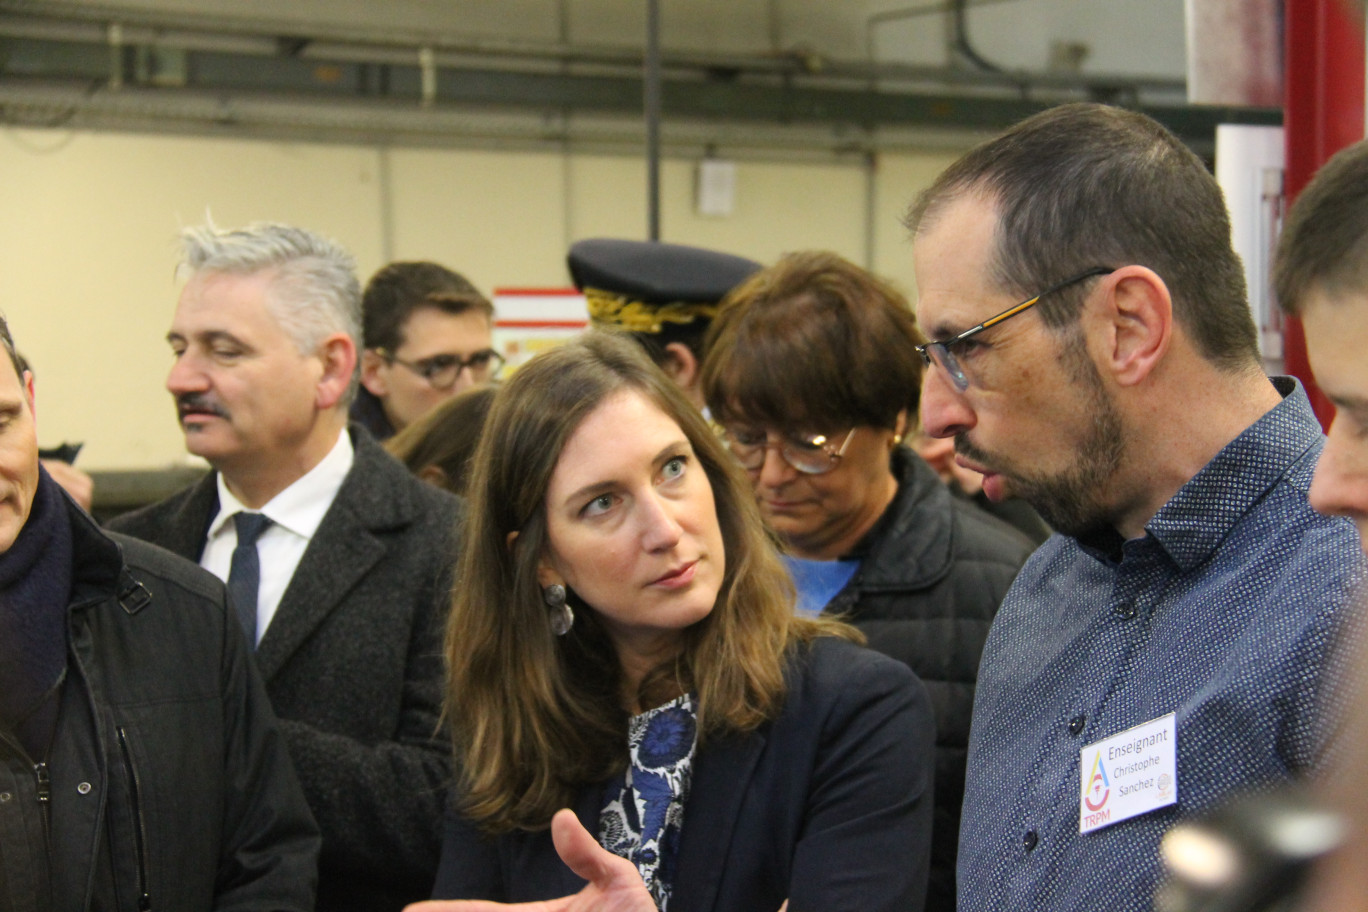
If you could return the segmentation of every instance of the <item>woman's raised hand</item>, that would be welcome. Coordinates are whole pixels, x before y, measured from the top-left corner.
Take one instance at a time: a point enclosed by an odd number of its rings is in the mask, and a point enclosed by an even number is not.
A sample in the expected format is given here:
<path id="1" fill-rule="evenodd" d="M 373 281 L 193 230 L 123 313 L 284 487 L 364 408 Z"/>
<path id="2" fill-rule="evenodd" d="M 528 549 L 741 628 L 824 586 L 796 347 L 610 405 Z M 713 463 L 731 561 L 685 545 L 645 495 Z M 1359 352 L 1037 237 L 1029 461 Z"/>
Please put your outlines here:
<path id="1" fill-rule="evenodd" d="M 554 816 L 551 826 L 552 838 L 558 854 L 570 869 L 590 882 L 579 893 L 553 900 L 519 904 L 506 904 L 480 900 L 428 901 L 407 906 L 404 912 L 507 912 L 512 909 L 527 912 L 656 912 L 655 904 L 632 863 L 604 849 L 583 826 L 571 810 L 563 809 Z"/>

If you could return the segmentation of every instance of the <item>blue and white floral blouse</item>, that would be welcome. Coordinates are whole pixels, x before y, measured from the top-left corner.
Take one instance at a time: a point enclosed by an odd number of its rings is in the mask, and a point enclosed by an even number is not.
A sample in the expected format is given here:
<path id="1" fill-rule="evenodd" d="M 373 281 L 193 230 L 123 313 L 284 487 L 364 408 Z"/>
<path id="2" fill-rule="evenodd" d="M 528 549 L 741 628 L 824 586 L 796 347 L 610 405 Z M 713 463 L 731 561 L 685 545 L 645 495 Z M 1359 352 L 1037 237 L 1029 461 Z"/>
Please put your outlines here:
<path id="1" fill-rule="evenodd" d="M 660 910 L 668 910 L 685 807 L 688 798 L 696 739 L 696 709 L 693 695 L 687 695 L 633 717 L 629 723 L 629 768 L 605 789 L 606 802 L 600 817 L 598 840 L 606 849 L 633 862 Z"/>

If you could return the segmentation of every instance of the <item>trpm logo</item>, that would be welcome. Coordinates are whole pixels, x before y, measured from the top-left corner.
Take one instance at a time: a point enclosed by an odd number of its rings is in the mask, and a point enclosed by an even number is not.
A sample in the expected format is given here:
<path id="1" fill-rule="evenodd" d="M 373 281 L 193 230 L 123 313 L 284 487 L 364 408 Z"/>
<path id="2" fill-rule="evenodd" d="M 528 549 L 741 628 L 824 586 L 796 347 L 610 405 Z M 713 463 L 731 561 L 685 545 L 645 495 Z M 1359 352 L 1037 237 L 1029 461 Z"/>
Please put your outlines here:
<path id="1" fill-rule="evenodd" d="M 1099 818 L 1096 823 L 1110 815 L 1104 813 L 1104 809 L 1110 797 L 1110 783 L 1105 766 L 1101 759 L 1101 753 L 1099 749 L 1095 754 L 1092 770 L 1087 781 L 1087 786 L 1082 796 L 1084 802 L 1088 810 L 1092 812 L 1094 817 Z"/>

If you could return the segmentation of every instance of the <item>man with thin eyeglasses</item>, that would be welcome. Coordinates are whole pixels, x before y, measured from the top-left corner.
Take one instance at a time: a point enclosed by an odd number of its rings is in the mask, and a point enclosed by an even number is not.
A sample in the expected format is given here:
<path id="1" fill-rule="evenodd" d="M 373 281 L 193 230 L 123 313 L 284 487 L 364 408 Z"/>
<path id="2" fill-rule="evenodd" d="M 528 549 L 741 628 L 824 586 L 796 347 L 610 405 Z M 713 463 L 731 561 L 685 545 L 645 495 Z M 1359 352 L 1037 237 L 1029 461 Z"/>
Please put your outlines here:
<path id="1" fill-rule="evenodd" d="M 1028 559 L 993 622 L 980 668 L 971 735 L 958 867 L 959 909 L 1147 910 L 1160 874 L 1158 843 L 1166 829 L 1236 793 L 1315 773 L 1326 760 L 1336 689 L 1328 667 L 1364 564 L 1352 524 L 1314 512 L 1307 494 L 1323 438 L 1301 387 L 1290 378 L 1265 378 L 1221 192 L 1202 162 L 1165 129 L 1143 115 L 1097 105 L 1067 105 L 1035 116 L 962 157 L 916 200 L 909 215 L 925 345 L 921 420 L 932 436 L 953 438 L 959 463 L 982 473 L 989 498 L 1023 497 L 1058 532 Z"/>
<path id="2" fill-rule="evenodd" d="M 445 400 L 470 387 L 496 378 L 505 361 L 492 342 L 494 310 L 491 302 L 464 276 L 432 261 L 398 261 L 380 268 L 367 283 L 362 300 L 364 349 L 361 354 L 361 386 L 351 409 L 351 418 L 365 426 L 378 440 L 385 440 Z"/>

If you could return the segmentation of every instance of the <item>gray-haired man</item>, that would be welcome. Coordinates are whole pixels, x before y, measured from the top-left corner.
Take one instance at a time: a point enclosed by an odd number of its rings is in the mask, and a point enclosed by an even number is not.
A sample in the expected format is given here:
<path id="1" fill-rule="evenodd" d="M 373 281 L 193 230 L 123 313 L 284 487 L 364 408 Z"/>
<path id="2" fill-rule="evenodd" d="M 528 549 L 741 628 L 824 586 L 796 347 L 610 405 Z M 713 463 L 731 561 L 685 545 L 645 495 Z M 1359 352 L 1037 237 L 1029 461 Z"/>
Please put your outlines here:
<path id="1" fill-rule="evenodd" d="M 441 627 L 447 603 L 459 501 L 414 479 L 361 428 L 347 425 L 347 409 L 355 393 L 361 297 L 351 257 L 337 245 L 304 229 L 261 223 L 240 230 L 192 229 L 183 234 L 188 277 L 167 337 L 176 359 L 167 380 L 190 451 L 207 459 L 216 471 L 184 492 L 113 522 L 113 527 L 186 555 L 228 582 L 324 839 L 320 867 L 320 909 L 394 909 L 427 893 L 436 867 L 448 749 L 438 726 L 442 672 Z"/>

